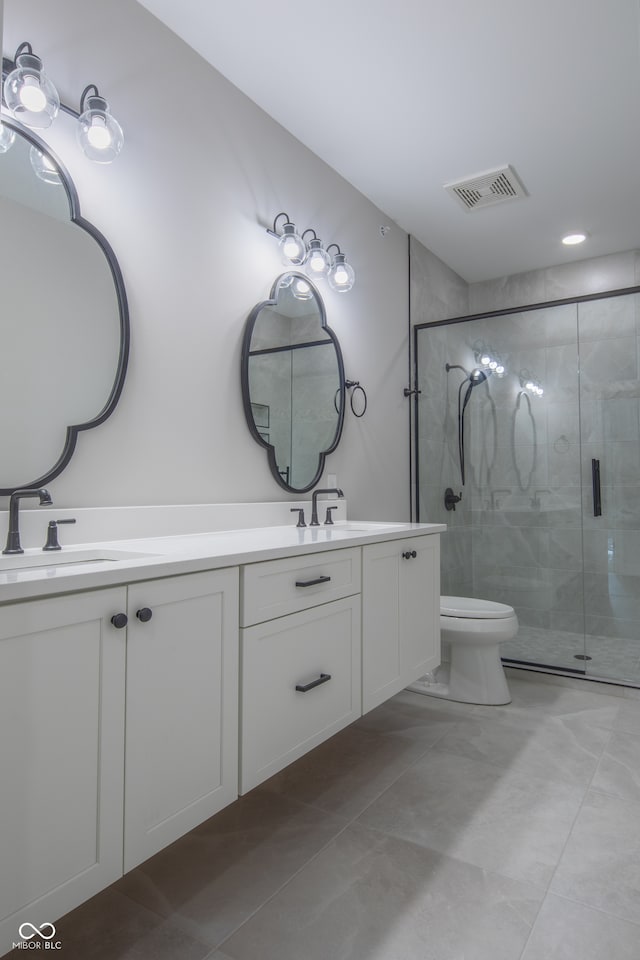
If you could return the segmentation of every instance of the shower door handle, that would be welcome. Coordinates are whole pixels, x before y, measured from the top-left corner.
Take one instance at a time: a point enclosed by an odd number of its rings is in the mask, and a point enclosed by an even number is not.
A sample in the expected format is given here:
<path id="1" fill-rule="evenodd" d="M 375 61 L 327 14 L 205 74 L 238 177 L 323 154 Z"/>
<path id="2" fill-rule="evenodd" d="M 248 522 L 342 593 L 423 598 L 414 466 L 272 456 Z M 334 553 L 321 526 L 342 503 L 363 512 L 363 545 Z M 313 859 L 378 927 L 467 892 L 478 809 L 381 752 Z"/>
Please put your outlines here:
<path id="1" fill-rule="evenodd" d="M 594 517 L 598 517 L 602 515 L 601 496 L 600 469 L 600 463 L 599 459 L 592 458 L 592 479 L 593 501 L 593 513 Z"/>

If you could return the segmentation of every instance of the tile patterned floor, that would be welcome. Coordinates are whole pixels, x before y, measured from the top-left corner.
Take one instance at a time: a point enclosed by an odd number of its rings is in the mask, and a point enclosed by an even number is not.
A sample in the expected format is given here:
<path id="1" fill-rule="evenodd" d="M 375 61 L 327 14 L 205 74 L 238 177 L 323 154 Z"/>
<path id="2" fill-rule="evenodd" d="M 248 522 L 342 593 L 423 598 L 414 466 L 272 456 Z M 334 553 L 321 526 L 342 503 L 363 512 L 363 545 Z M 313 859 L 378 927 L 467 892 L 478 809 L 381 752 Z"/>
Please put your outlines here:
<path id="1" fill-rule="evenodd" d="M 461 705 L 403 692 L 238 801 L 57 923 L 61 960 L 436 960 L 635 960 L 640 957 L 640 697 L 637 691 L 576 681 L 543 680 L 509 672 L 513 703 L 499 708 Z"/>

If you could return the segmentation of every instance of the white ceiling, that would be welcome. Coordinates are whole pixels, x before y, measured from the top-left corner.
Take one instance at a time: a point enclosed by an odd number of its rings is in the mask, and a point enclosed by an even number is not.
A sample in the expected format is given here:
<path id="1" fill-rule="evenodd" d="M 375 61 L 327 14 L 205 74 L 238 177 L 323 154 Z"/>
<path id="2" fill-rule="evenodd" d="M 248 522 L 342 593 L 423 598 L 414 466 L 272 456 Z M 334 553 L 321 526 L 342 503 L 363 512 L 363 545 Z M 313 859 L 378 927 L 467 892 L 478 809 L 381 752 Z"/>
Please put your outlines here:
<path id="1" fill-rule="evenodd" d="M 139 0 L 255 102 L 469 282 L 640 247 L 640 97 L 639 0 L 314 0 L 304 3 L 279 0 Z M 530 196 L 467 213 L 442 185 L 511 163 Z M 560 244 L 561 235 L 580 228 L 590 236 L 581 247 L 569 249 Z"/>

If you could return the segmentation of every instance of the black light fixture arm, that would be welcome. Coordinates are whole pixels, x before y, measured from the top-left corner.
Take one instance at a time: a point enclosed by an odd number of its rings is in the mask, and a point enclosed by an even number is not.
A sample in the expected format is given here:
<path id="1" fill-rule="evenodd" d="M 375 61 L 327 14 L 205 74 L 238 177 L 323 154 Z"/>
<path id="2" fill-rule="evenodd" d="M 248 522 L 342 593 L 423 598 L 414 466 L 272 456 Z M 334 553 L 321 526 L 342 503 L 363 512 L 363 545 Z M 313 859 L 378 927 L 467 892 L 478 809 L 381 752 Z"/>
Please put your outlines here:
<path id="1" fill-rule="evenodd" d="M 81 95 L 80 100 L 80 114 L 84 113 L 85 109 L 85 100 L 87 96 L 95 97 L 99 98 L 104 101 L 104 98 L 102 98 L 96 85 L 94 84 L 88 84 L 84 89 Z"/>
<path id="2" fill-rule="evenodd" d="M 29 42 L 22 42 L 18 47 L 14 56 L 14 62 L 17 61 L 18 56 L 26 52 L 29 55 L 33 55 L 33 51 L 32 46 Z"/>
<path id="3" fill-rule="evenodd" d="M 328 254 L 332 247 L 336 248 L 338 254 L 342 254 L 342 252 L 338 244 L 336 243 L 332 243 L 325 249 Z"/>
<path id="4" fill-rule="evenodd" d="M 267 233 L 280 239 L 281 234 L 278 232 L 277 221 L 282 217 L 286 217 L 285 222 L 290 223 L 292 222 L 288 214 L 283 211 L 276 215 L 273 222 L 273 226 L 271 229 L 267 228 Z"/>

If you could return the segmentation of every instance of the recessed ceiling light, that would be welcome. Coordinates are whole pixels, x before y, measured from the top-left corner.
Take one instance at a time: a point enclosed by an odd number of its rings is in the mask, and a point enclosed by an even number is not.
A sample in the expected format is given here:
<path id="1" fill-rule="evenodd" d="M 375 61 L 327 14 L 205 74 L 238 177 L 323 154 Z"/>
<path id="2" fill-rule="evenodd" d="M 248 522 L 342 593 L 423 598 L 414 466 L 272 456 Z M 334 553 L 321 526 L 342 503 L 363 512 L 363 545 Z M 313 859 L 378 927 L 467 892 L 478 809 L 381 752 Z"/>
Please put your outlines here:
<path id="1" fill-rule="evenodd" d="M 562 243 L 566 245 L 574 245 L 582 243 L 586 240 L 586 233 L 572 233 L 567 235 L 562 238 Z"/>

